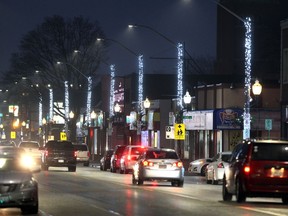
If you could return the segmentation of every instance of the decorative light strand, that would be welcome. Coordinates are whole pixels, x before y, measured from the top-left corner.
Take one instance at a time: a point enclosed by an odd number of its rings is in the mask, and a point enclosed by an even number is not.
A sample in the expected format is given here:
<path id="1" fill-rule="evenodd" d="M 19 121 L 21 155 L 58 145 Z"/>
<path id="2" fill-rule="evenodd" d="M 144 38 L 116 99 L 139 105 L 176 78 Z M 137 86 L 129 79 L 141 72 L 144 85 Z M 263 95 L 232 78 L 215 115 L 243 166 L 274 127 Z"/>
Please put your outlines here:
<path id="1" fill-rule="evenodd" d="M 184 48 L 182 43 L 178 43 L 177 45 L 178 55 L 177 73 L 177 104 L 180 109 L 184 108 L 183 107 L 183 103 L 182 101 L 183 95 L 183 54 Z"/>
<path id="2" fill-rule="evenodd" d="M 138 77 L 138 102 L 139 112 L 142 113 L 143 109 L 143 103 L 142 105 L 143 101 L 143 55 L 139 55 L 138 58 L 138 68 L 139 72 Z"/>
<path id="3" fill-rule="evenodd" d="M 113 64 L 114 65 L 110 65 L 110 81 L 111 79 L 110 84 L 110 98 L 109 111 L 110 109 L 109 114 L 110 119 L 114 114 L 114 105 L 115 97 L 114 93 L 115 89 L 115 65 Z"/>
<path id="4" fill-rule="evenodd" d="M 49 88 L 49 120 L 53 120 L 53 102 L 54 104 L 53 97 L 53 89 L 51 88 Z M 41 120 L 42 122 L 42 119 Z"/>
<path id="5" fill-rule="evenodd" d="M 87 122 L 89 126 L 91 122 L 91 106 L 92 90 L 92 78 L 89 76 L 87 79 L 88 82 L 87 86 L 88 84 L 87 97 L 87 106 L 86 110 L 87 116 Z"/>
<path id="6" fill-rule="evenodd" d="M 251 36 L 252 38 L 251 24 L 251 20 L 248 16 L 248 18 L 246 18 L 244 22 L 245 28 L 245 77 L 245 81 L 244 92 L 245 100 L 243 118 L 243 139 L 247 139 L 250 138 L 250 123 L 251 119 L 250 114 L 250 102 L 251 98 L 250 94 L 251 86 L 251 49 L 252 41 Z"/>
<path id="7" fill-rule="evenodd" d="M 42 124 L 42 117 L 43 119 L 42 114 L 43 114 L 42 109 L 43 108 L 42 103 L 42 97 L 40 94 L 39 99 L 39 107 L 38 105 L 39 113 L 39 117 L 38 115 L 39 120 L 38 121 L 40 127 Z"/>

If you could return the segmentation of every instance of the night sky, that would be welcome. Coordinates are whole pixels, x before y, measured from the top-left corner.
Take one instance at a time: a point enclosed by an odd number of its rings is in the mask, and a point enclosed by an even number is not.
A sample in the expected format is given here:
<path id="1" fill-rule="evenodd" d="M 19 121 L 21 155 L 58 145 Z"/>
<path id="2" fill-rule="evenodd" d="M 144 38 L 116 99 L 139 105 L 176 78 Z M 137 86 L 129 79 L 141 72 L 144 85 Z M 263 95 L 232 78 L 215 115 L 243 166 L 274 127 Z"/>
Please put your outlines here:
<path id="1" fill-rule="evenodd" d="M 198 57 L 215 57 L 216 49 L 216 4 L 209 0 L 80 0 L 0 0 L 0 35 L 1 39 L 0 46 L 0 73 L 8 70 L 11 53 L 16 52 L 21 39 L 24 35 L 35 28 L 43 22 L 45 17 L 49 17 L 55 15 L 60 15 L 66 18 L 72 18 L 75 16 L 82 16 L 89 19 L 92 22 L 98 21 L 107 37 L 120 42 L 134 52 L 144 55 L 144 73 L 175 73 L 176 60 L 170 59 L 177 56 L 176 48 L 164 38 L 145 28 L 128 29 L 128 24 L 139 24 L 151 27 L 176 43 L 183 42 L 187 51 L 193 56 Z M 109 64 L 115 64 L 117 73 L 122 74 L 128 74 L 137 71 L 137 58 L 117 44 L 113 42 L 109 49 Z M 105 74 L 105 67 L 102 69 Z"/>

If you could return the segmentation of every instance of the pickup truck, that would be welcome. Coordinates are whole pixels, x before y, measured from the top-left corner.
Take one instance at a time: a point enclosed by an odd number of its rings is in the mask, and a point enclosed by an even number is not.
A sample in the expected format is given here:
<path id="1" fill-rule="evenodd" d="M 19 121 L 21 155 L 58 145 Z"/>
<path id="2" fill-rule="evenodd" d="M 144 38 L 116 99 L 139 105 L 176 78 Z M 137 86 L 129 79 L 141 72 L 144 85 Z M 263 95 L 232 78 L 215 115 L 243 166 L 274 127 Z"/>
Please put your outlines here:
<path id="1" fill-rule="evenodd" d="M 45 145 L 42 150 L 41 161 L 41 169 L 45 171 L 49 170 L 50 165 L 52 167 L 68 167 L 68 171 L 71 172 L 76 172 L 77 157 L 77 153 L 74 148 L 72 142 L 68 141 L 63 141 L 49 140 Z"/>

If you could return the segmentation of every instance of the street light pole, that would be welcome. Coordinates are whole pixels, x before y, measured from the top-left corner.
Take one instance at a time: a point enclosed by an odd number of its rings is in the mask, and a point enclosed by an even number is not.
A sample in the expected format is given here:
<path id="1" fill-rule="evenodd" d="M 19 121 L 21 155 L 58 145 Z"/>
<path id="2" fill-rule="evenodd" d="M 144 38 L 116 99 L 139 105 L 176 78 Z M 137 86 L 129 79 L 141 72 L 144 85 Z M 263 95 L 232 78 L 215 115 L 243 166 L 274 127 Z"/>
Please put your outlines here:
<path id="1" fill-rule="evenodd" d="M 259 101 L 259 97 L 262 91 L 262 86 L 259 82 L 257 78 L 255 81 L 255 82 L 252 87 L 252 91 L 256 98 L 256 103 L 258 115 L 257 122 L 257 138 L 259 138 L 259 133 L 258 135 L 260 123 L 260 116 Z"/>

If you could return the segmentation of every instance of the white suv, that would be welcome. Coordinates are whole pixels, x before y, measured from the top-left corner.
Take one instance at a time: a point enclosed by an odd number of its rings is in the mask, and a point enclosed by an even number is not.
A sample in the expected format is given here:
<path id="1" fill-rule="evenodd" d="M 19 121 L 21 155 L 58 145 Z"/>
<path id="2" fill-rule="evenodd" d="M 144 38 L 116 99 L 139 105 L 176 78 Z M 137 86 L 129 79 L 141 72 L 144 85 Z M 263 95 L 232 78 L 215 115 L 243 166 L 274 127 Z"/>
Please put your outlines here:
<path id="1" fill-rule="evenodd" d="M 124 150 L 123 154 L 120 161 L 120 172 L 121 174 L 125 173 L 126 174 L 132 171 L 133 169 L 134 164 L 137 162 L 139 155 L 146 151 L 149 147 L 138 145 L 128 145 Z"/>
<path id="2" fill-rule="evenodd" d="M 76 152 L 77 158 L 77 162 L 83 162 L 84 167 L 85 166 L 89 166 L 90 154 L 90 152 L 88 146 L 85 144 L 73 144 L 74 148 Z"/>

